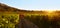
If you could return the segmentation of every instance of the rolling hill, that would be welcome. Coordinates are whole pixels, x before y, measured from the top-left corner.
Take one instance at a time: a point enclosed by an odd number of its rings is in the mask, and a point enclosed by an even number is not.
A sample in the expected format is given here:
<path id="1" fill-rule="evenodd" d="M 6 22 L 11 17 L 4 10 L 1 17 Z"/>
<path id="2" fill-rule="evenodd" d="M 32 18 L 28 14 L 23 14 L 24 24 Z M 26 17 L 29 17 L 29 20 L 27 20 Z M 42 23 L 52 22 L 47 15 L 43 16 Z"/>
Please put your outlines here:
<path id="1" fill-rule="evenodd" d="M 48 14 L 48 12 L 44 11 L 33 11 L 32 9 L 32 11 L 19 9 L 14 7 L 12 7 L 2 3 L 0 3 L 0 12 L 5 12 L 10 13 L 8 12 L 13 12 L 21 14 L 26 14 L 24 15 L 29 14 L 33 14 L 31 15 L 38 14 Z M 60 14 L 60 11 L 55 11 L 52 13 L 59 14 Z"/>

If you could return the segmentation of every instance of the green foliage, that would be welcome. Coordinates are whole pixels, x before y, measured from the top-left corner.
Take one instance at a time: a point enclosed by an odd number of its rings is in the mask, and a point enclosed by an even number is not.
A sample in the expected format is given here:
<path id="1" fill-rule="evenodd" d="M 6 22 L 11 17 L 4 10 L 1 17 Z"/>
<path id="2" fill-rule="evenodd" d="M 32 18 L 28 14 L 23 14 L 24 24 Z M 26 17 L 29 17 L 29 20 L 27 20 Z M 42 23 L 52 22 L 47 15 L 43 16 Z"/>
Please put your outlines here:
<path id="1" fill-rule="evenodd" d="M 15 28 L 16 26 L 14 25 L 18 24 L 19 20 L 19 15 L 17 14 L 0 14 L 0 28 Z"/>

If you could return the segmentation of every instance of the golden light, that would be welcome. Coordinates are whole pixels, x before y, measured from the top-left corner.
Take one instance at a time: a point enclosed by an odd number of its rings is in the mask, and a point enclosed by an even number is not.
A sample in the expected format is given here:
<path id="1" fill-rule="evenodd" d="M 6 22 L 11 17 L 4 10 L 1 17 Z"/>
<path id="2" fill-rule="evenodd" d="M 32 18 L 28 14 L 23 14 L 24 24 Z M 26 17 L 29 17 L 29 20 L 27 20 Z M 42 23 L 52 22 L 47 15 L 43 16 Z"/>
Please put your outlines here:
<path id="1" fill-rule="evenodd" d="M 46 11 L 49 13 L 53 13 L 55 11 L 51 10 Z"/>
<path id="2" fill-rule="evenodd" d="M 53 12 L 57 10 L 52 9 L 46 9 L 44 10 L 48 13 L 55 13 Z"/>

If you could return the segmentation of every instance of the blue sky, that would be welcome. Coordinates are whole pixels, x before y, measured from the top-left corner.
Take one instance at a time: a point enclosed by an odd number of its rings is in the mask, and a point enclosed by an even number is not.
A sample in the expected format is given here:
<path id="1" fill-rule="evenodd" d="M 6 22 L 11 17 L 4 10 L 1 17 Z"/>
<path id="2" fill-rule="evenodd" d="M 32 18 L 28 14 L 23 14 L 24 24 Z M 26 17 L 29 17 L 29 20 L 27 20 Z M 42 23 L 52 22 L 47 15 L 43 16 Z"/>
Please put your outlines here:
<path id="1" fill-rule="evenodd" d="M 34 10 L 47 9 L 52 10 L 52 9 L 56 10 L 54 9 L 60 9 L 60 0 L 0 0 L 0 3 L 4 3 L 9 5 L 13 7 L 20 8 L 28 10 L 28 9 L 30 10 Z"/>

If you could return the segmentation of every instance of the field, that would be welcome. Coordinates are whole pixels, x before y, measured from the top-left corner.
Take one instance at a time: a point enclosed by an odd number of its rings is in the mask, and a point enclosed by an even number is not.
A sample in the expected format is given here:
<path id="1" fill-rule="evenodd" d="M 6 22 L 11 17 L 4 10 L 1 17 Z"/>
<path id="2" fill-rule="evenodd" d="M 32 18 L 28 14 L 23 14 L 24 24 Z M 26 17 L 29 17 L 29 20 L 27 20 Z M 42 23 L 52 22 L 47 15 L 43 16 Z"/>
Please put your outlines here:
<path id="1" fill-rule="evenodd" d="M 37 26 L 37 27 L 42 28 L 60 28 L 60 14 L 56 13 L 50 13 L 46 14 L 27 14 L 24 16 L 22 17 L 25 19 L 31 22 Z"/>

